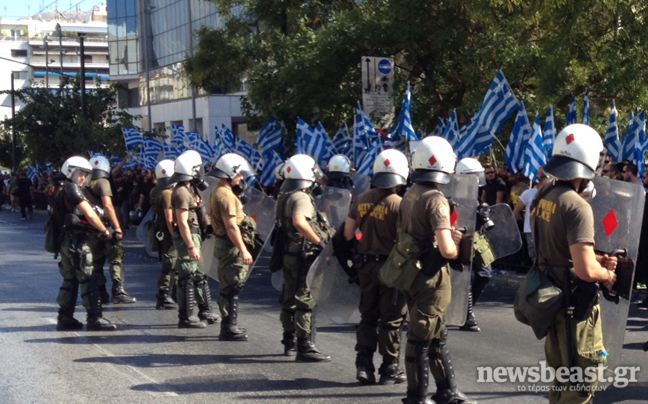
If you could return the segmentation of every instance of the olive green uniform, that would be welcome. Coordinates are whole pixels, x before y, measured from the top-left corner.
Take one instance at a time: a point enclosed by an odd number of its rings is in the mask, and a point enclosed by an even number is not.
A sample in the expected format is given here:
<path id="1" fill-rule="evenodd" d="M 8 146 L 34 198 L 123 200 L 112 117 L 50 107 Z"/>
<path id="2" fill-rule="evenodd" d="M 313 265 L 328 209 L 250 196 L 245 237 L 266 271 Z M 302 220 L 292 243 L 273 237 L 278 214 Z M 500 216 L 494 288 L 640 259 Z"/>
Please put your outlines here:
<path id="1" fill-rule="evenodd" d="M 166 223 L 165 216 L 165 211 L 172 208 L 172 188 L 163 188 L 156 186 L 150 191 L 150 199 L 154 213 L 154 223 L 156 234 L 160 231 L 163 235 L 162 240 L 159 240 L 159 251 L 162 262 L 162 269 L 158 278 L 158 287 L 160 291 L 171 291 L 171 277 L 176 264 L 178 255 Z"/>
<path id="2" fill-rule="evenodd" d="M 536 245 L 538 255 L 537 262 L 542 267 L 547 267 L 557 281 L 564 285 L 567 268 L 573 267 L 569 247 L 581 243 L 594 244 L 594 220 L 591 206 L 571 187 L 563 186 L 554 188 L 539 200 L 531 212 L 533 230 L 537 236 Z M 604 351 L 600 306 L 597 302 L 588 318 L 579 322 L 572 320 L 574 346 L 576 348 L 574 365 L 582 369 L 583 375 L 586 368 L 594 368 L 600 364 L 604 366 L 606 362 Z M 561 310 L 556 316 L 553 325 L 549 327 L 545 344 L 545 352 L 548 365 L 554 368 L 570 367 L 565 313 Z M 551 403 L 586 403 L 593 399 L 593 394 L 598 384 L 598 380 L 588 383 L 559 383 L 556 379 L 549 397 Z"/>
<path id="3" fill-rule="evenodd" d="M 244 264 L 240 250 L 230 239 L 227 233 L 223 217 L 232 216 L 236 218 L 236 224 L 240 225 L 245 216 L 241 202 L 229 187 L 219 184 L 213 190 L 210 196 L 210 217 L 212 226 L 216 239 L 214 251 L 214 255 L 218 262 L 219 294 L 218 303 L 222 317 L 225 318 L 229 316 L 230 296 L 238 296 L 243 287 L 249 271 L 249 265 Z"/>
<path id="4" fill-rule="evenodd" d="M 394 245 L 397 235 L 400 203 L 402 198 L 390 190 L 376 188 L 363 193 L 351 207 L 348 217 L 356 222 L 362 233 L 358 248 L 363 264 L 357 269 L 361 293 L 360 306 L 361 320 L 356 331 L 357 344 L 355 348 L 359 357 L 364 355 L 371 357 L 377 346 L 385 363 L 398 363 L 400 348 L 400 330 L 405 318 L 407 307 L 402 293 L 395 289 L 384 286 L 378 279 L 378 272 Z M 366 217 L 370 210 L 370 216 Z"/>

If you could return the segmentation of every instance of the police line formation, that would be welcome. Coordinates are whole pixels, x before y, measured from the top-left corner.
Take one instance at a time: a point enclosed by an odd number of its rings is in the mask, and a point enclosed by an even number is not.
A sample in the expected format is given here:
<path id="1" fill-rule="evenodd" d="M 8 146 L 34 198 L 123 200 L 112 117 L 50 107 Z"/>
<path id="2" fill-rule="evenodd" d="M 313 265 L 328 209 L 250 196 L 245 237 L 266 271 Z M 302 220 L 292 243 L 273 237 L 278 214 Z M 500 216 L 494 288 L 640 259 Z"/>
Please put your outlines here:
<path id="1" fill-rule="evenodd" d="M 509 207 L 478 205 L 479 186 L 484 184 L 484 170 L 478 161 L 468 157 L 457 162 L 450 143 L 442 137 L 430 136 L 421 141 L 410 159 L 396 149 L 383 150 L 376 158 L 371 179 L 352 175 L 347 156 L 332 156 L 325 178 L 314 159 L 301 153 L 292 156 L 278 169 L 273 198 L 246 184 L 255 172 L 241 155 L 225 153 L 206 176 L 199 153 L 186 151 L 175 160 L 161 160 L 155 169 L 157 184 L 151 192 L 152 220 L 145 220 L 147 249 L 158 253 L 163 263 L 157 285 L 157 309 L 178 309 L 178 328 L 202 328 L 220 322 L 220 340 L 247 341 L 246 329 L 239 326 L 239 295 L 263 250 L 269 250 L 273 283 L 280 291 L 283 354 L 302 362 L 326 362 L 332 359 L 315 345 L 312 338 L 314 310 L 335 322 L 347 322 L 357 310 L 361 316 L 356 333 L 356 378 L 360 383 L 406 384 L 404 403 L 474 403 L 458 389 L 447 342 L 449 324 L 478 331 L 472 308 L 489 279 L 479 274 L 495 259 L 517 251 L 522 242 Z M 597 366 L 620 356 L 636 249 L 633 239 L 639 219 L 620 225 L 626 245 L 613 237 L 614 230 L 599 231 L 599 214 L 612 206 L 642 212 L 643 196 L 624 186 L 633 185 L 594 176 L 605 152 L 600 135 L 588 125 L 571 124 L 558 133 L 552 157 L 543 170 L 552 182 L 541 189 L 531 205 L 531 220 L 538 257 L 516 299 L 514 309 L 517 319 L 531 326 L 538 339 L 544 338 L 548 366 L 602 370 Z M 73 317 L 79 288 L 87 317 L 86 330 L 107 331 L 117 327 L 102 315 L 102 304 L 108 301 L 102 270 L 104 259 L 110 259 L 113 303 L 134 302 L 123 289 L 123 234 L 111 202 L 109 161 L 101 155 L 88 160 L 77 156 L 65 160 L 53 199 L 52 215 L 47 224 L 46 250 L 62 255 L 59 264 L 63 280 L 57 300 L 59 307 L 57 330 L 80 330 L 84 325 Z M 590 402 L 598 381 L 561 384 L 580 387 L 551 390 L 550 402 Z M 218 314 L 212 301 L 207 275 L 219 280 Z M 615 288 L 617 265 L 630 271 L 630 282 Z M 407 325 L 404 371 L 400 366 L 401 328 Z M 260 209 L 274 209 L 274 218 L 263 221 Z M 382 360 L 376 375 L 373 357 L 377 350 Z M 435 382 L 435 394 L 428 395 L 430 372 Z M 599 303 L 599 288 L 607 293 Z"/>

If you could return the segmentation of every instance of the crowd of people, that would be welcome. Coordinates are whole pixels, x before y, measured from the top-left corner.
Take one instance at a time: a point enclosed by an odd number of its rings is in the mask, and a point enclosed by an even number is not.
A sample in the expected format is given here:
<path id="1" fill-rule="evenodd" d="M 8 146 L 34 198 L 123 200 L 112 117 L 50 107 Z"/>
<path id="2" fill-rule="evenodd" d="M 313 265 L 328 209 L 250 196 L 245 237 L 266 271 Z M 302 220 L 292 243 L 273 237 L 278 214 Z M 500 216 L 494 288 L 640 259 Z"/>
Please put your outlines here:
<path id="1" fill-rule="evenodd" d="M 525 255 L 544 267 L 573 266 L 575 277 L 611 288 L 615 281 L 616 258 L 594 256 L 591 209 L 578 192 L 596 174 L 600 135 L 585 125 L 570 125 L 557 136 L 554 156 L 532 184 L 520 174 L 509 174 L 505 167 L 498 170 L 487 160 L 464 159 L 457 162 L 449 142 L 436 136 L 423 139 L 410 160 L 398 150 L 383 150 L 374 161 L 371 188 L 358 193 L 349 208 L 348 217 L 337 234 L 353 256 L 354 280 L 362 290 L 358 307 L 362 318 L 356 332 L 356 379 L 363 384 L 407 383 L 405 404 L 474 402 L 458 390 L 447 342 L 446 313 L 451 302 L 450 281 L 453 266 L 462 265 L 461 251 L 472 251 L 472 238 L 451 225 L 453 205 L 439 189 L 457 175 L 476 175 L 479 185 L 474 195 L 477 205 L 507 203 L 512 207 L 526 241 Z M 256 225 L 243 202 L 248 179 L 256 174 L 242 156 L 227 153 L 206 171 L 198 153 L 189 150 L 174 160 L 161 160 L 154 171 L 111 168 L 105 156 L 68 158 L 59 172 L 42 178 L 46 186 L 28 184 L 30 192 L 42 187 L 50 202 L 63 280 L 57 300 L 59 307 L 57 330 L 79 330 L 84 325 L 73 317 L 79 289 L 87 316 L 87 330 L 115 330 L 116 326 L 103 317 L 102 304 L 135 302 L 124 289 L 124 250 L 121 241 L 125 230 L 138 223 L 149 209 L 153 210 L 152 232 L 162 265 L 157 283 L 156 309 L 178 310 L 178 328 L 203 328 L 220 322 L 220 340 L 248 341 L 246 330 L 239 326 L 239 297 L 258 251 Z M 312 313 L 317 304 L 305 281 L 310 265 L 337 233 L 318 210 L 315 201 L 323 185 L 350 190 L 354 187 L 349 159 L 341 155 L 333 156 L 324 175 L 312 157 L 298 154 L 291 157 L 276 171 L 277 182 L 263 192 L 276 198 L 271 269 L 283 272 L 283 285 L 279 296 L 283 352 L 301 362 L 326 362 L 331 360 L 312 341 Z M 465 324 L 459 329 L 480 331 L 472 308 L 492 277 L 492 260 L 474 258 Z M 563 346 L 564 322 L 558 315 L 548 331 L 547 358 L 554 367 L 562 366 L 561 355 L 572 348 Z M 591 328 L 574 336 L 578 347 L 591 347 L 591 338 L 600 337 L 600 311 L 595 307 L 583 321 Z M 637 183 L 637 167 L 628 162 L 617 164 L 606 162 L 601 173 L 619 180 Z M 211 253 L 218 261 L 219 294 L 214 307 L 202 255 Z M 382 272 L 400 252 L 402 272 L 388 283 Z M 569 225 L 550 216 L 561 209 L 578 210 L 577 224 Z M 548 217 L 538 209 L 538 199 L 550 201 L 557 207 Z M 205 172 L 217 181 L 208 198 L 203 199 Z M 401 329 L 407 324 L 404 370 L 400 366 Z M 113 296 L 107 294 L 103 265 L 109 260 Z M 592 397 L 574 389 L 574 402 L 586 402 Z M 206 236 L 215 238 L 213 252 L 201 247 Z M 20 184 L 23 175 L 5 185 L 8 194 Z M 382 358 L 377 380 L 373 357 L 376 350 Z M 429 373 L 435 380 L 436 394 L 428 397 Z M 483 224 L 475 212 L 476 238 Z M 560 396 L 551 395 L 551 402 L 560 402 Z M 601 342 L 594 350 L 605 351 Z"/>

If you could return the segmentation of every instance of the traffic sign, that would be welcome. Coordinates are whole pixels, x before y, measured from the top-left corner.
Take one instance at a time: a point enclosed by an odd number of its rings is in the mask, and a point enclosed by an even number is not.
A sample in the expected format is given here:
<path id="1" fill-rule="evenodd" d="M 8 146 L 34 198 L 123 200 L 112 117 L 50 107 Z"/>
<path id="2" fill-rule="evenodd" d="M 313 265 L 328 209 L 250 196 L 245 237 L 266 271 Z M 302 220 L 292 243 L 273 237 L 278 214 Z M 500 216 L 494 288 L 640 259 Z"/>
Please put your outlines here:
<path id="1" fill-rule="evenodd" d="M 362 73 L 363 103 L 364 112 L 370 117 L 372 113 L 381 114 L 388 114 L 393 113 L 394 108 L 392 99 L 394 68 L 393 58 L 363 56 L 361 59 Z"/>

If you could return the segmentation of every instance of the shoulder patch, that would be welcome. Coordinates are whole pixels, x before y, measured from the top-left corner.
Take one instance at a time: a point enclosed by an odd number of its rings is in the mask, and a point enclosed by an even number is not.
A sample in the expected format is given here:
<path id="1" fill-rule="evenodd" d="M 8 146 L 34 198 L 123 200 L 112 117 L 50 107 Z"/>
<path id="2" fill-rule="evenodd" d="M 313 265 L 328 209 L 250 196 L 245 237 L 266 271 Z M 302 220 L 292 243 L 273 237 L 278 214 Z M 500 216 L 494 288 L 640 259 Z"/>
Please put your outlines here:
<path id="1" fill-rule="evenodd" d="M 441 217 L 445 218 L 448 217 L 448 208 L 445 206 L 441 206 L 440 208 L 439 206 L 438 212 L 440 216 Z"/>

